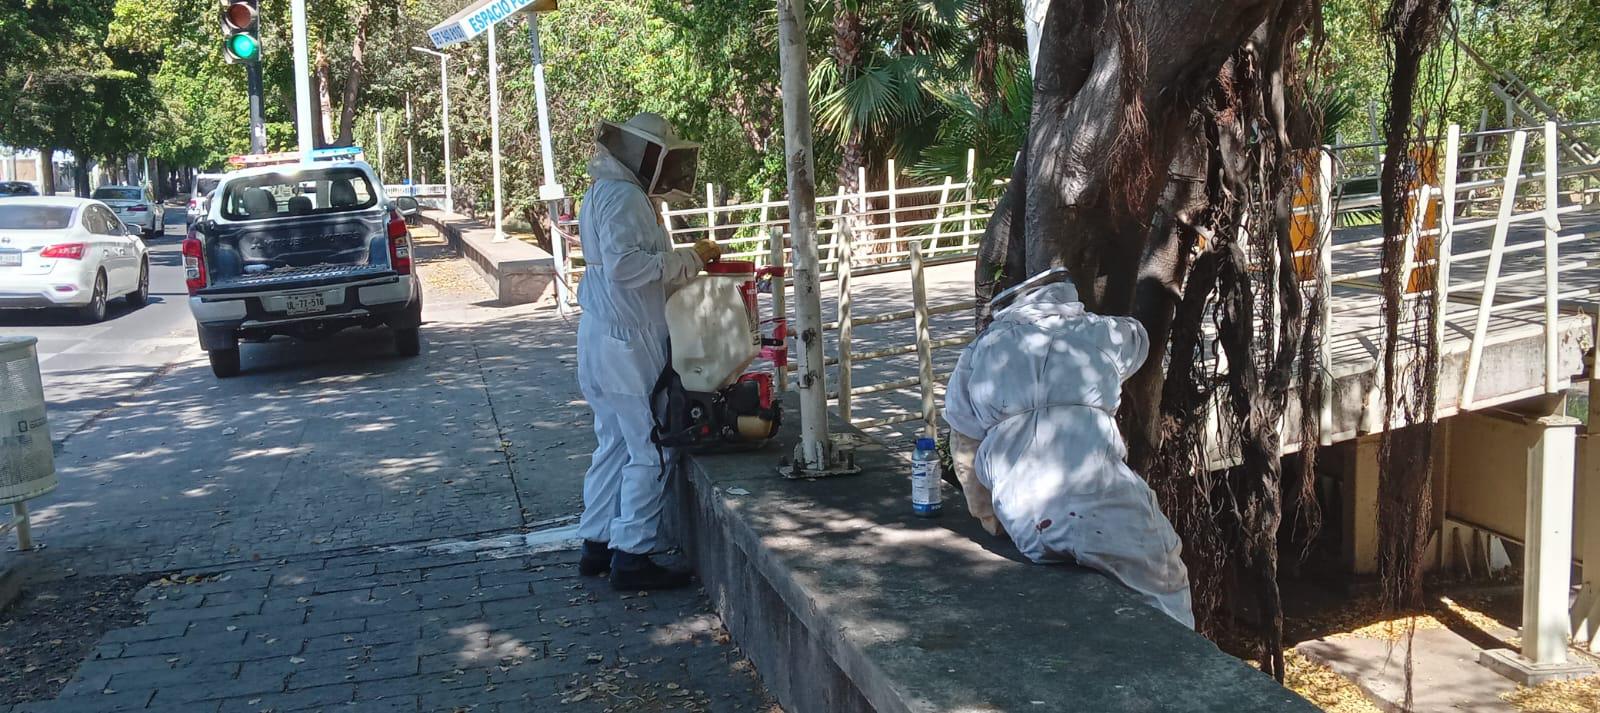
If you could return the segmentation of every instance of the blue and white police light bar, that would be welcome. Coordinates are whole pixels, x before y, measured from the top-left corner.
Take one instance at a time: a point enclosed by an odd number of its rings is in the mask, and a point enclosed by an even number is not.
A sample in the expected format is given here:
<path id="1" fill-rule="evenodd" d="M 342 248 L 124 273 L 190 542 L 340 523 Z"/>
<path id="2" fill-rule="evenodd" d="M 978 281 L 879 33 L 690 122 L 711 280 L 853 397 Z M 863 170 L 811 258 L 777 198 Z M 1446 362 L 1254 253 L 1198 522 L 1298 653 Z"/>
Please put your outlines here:
<path id="1" fill-rule="evenodd" d="M 544 12 L 557 9 L 557 0 L 478 0 L 448 18 L 428 31 L 430 39 L 437 49 L 442 49 L 471 39 L 488 30 L 489 26 L 526 9 L 536 12 Z"/>
<path id="2" fill-rule="evenodd" d="M 365 154 L 360 147 L 351 146 L 347 147 L 332 147 L 313 149 L 308 156 L 310 161 L 362 160 Z"/>

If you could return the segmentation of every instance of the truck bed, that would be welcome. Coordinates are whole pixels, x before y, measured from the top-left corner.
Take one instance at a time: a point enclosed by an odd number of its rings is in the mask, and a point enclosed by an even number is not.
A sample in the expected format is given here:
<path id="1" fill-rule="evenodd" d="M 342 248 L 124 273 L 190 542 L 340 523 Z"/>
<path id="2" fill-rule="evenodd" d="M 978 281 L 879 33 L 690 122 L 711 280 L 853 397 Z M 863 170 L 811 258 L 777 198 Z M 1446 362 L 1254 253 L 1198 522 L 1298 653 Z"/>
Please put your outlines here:
<path id="1" fill-rule="evenodd" d="M 386 234 L 386 212 L 379 210 L 319 216 L 287 216 L 273 219 L 214 224 L 203 237 L 209 284 L 196 294 L 294 289 L 370 279 L 392 274 Z"/>

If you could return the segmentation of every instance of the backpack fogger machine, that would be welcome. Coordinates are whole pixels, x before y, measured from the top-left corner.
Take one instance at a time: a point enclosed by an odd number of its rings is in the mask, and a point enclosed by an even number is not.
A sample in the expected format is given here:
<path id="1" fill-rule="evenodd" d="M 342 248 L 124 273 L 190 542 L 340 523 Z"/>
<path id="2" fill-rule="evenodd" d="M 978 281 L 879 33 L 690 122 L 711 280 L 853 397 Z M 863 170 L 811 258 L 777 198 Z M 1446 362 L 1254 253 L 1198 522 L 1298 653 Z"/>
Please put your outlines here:
<path id="1" fill-rule="evenodd" d="M 771 370 L 747 370 L 759 355 L 775 370 L 787 367 L 786 324 L 782 314 L 762 322 L 758 313 L 758 295 L 775 281 L 781 290 L 783 267 L 770 267 L 757 271 L 753 262 L 719 261 L 706 264 L 705 271 L 668 298 L 665 308 L 670 337 L 671 363 L 656 386 L 654 398 L 657 414 L 654 441 L 664 447 L 703 449 L 740 444 L 758 445 L 776 435 L 781 421 L 781 404 Z"/>

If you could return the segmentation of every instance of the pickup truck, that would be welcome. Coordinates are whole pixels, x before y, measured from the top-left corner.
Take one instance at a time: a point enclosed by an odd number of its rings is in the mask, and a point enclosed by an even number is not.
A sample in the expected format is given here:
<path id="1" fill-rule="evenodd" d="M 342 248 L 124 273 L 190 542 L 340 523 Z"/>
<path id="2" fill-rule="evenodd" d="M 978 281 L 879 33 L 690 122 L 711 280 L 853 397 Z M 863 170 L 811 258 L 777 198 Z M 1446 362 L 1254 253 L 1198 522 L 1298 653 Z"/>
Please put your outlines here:
<path id="1" fill-rule="evenodd" d="M 239 341 L 263 341 L 280 335 L 302 340 L 321 339 L 349 327 L 389 327 L 398 353 L 409 357 L 420 353 L 421 287 L 413 271 L 410 234 L 400 206 L 387 196 L 373 169 L 363 161 L 320 161 L 248 168 L 224 175 L 181 246 L 186 283 L 200 341 L 217 378 L 232 377 L 241 371 Z"/>

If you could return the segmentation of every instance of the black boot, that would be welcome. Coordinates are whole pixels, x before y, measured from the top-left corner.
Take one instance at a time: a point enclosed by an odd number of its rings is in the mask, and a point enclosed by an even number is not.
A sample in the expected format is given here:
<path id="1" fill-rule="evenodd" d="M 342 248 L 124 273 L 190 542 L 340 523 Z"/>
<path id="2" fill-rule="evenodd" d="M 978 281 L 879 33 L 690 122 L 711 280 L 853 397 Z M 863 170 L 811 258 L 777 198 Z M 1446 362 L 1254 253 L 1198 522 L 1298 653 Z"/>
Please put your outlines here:
<path id="1" fill-rule="evenodd" d="M 657 564 L 647 555 L 638 555 L 616 550 L 611 563 L 610 584 L 614 590 L 624 591 L 661 590 L 685 588 L 692 582 L 692 572 L 666 568 Z"/>
<path id="2" fill-rule="evenodd" d="M 600 542 L 584 540 L 580 559 L 578 563 L 578 571 L 581 576 L 591 577 L 605 575 L 611 568 L 611 563 L 613 552 L 605 542 Z"/>

